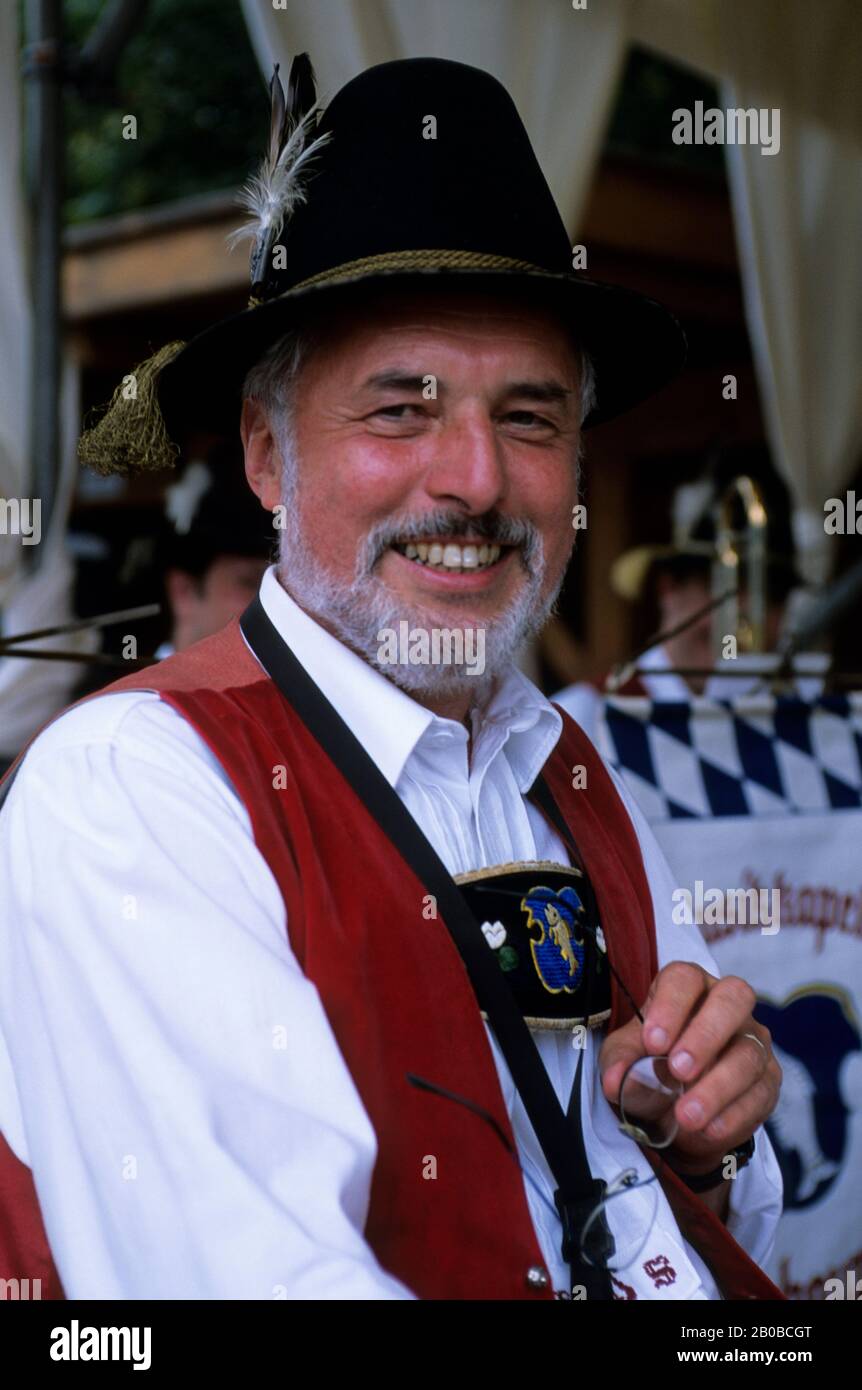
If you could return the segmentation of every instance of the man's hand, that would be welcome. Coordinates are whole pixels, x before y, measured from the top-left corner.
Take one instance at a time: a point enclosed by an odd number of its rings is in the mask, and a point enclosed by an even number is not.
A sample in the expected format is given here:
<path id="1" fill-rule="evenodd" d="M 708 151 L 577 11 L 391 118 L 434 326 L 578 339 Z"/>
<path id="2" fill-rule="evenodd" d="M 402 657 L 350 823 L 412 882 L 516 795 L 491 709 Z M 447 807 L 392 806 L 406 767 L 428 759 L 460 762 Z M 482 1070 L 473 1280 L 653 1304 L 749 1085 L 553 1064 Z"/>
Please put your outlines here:
<path id="1" fill-rule="evenodd" d="M 674 1106 L 679 1129 L 675 1143 L 663 1152 L 673 1167 L 686 1174 L 704 1174 L 719 1166 L 725 1155 L 748 1139 L 776 1107 L 781 1083 L 781 1070 L 772 1052 L 770 1032 L 751 1017 L 756 994 L 746 982 L 732 975 L 718 980 L 694 963 L 672 962 L 656 975 L 643 1008 L 644 1024 L 636 1018 L 607 1036 L 598 1058 L 604 1094 L 612 1105 L 618 1105 L 620 1085 L 629 1065 L 647 1055 L 669 1055 L 671 1073 L 688 1088 Z"/>

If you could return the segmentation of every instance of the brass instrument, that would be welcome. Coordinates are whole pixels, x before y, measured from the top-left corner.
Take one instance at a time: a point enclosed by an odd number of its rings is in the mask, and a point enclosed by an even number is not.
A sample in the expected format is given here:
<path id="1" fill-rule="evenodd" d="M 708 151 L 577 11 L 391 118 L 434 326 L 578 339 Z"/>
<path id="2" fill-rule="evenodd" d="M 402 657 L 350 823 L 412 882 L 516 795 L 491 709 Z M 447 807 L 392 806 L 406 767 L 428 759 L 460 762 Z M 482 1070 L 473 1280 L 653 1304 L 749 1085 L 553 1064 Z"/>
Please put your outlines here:
<path id="1" fill-rule="evenodd" d="M 735 477 L 714 505 L 712 513 L 715 526 L 715 555 L 712 565 L 711 583 L 713 598 L 717 601 L 713 617 L 713 637 L 715 654 L 720 657 L 724 641 L 730 634 L 736 636 L 738 651 L 763 652 L 766 648 L 767 561 L 768 518 L 762 490 L 748 474 Z M 734 530 L 734 503 L 741 500 L 745 519 L 744 530 Z M 732 591 L 723 603 L 720 596 Z"/>
<path id="2" fill-rule="evenodd" d="M 822 677 L 827 688 L 862 689 L 862 672 L 798 666 L 813 643 L 821 642 L 839 618 L 862 603 L 862 560 L 833 582 L 770 654 L 766 634 L 769 519 L 761 486 L 744 473 L 732 480 L 710 510 L 715 532 L 714 544 L 697 542 L 698 548 L 712 551 L 710 600 L 681 622 L 651 635 L 626 661 L 617 665 L 606 679 L 605 690 L 611 695 L 642 671 L 637 662 L 646 652 L 676 636 L 711 611 L 715 666 L 709 669 L 676 666 L 668 669 L 687 679 L 718 674 L 748 680 L 758 674 L 774 692 L 792 693 L 797 673 Z M 736 638 L 738 652 L 763 654 L 763 662 L 735 664 L 721 659 L 726 637 L 732 635 Z M 744 518 L 742 530 L 734 528 L 734 512 L 741 502 Z"/>

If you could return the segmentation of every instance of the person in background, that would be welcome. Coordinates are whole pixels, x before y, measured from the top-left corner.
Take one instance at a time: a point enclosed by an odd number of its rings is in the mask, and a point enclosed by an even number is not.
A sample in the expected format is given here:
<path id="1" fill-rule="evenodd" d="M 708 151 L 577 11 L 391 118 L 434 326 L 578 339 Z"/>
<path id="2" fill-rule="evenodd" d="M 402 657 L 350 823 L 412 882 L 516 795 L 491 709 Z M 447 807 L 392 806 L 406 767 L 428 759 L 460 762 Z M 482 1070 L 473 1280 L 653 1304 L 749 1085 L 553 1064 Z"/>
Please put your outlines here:
<path id="1" fill-rule="evenodd" d="M 272 557 L 275 531 L 244 481 L 241 473 L 242 452 L 238 445 L 222 444 L 212 451 L 207 462 L 192 460 L 180 480 L 166 491 L 166 536 L 161 556 L 166 604 L 170 617 L 170 635 L 154 652 L 159 660 L 217 632 L 245 609 L 257 592 L 263 573 Z"/>
<path id="2" fill-rule="evenodd" d="M 623 553 L 610 569 L 610 583 L 615 592 L 631 603 L 643 603 L 652 611 L 651 630 L 658 633 L 671 632 L 708 605 L 712 596 L 712 565 L 716 553 L 714 508 L 733 478 L 743 474 L 751 476 L 763 492 L 768 520 L 767 543 L 765 652 L 774 654 L 785 623 L 789 598 L 803 583 L 796 569 L 788 492 L 772 468 L 764 448 L 753 446 L 728 448 L 716 458 L 705 476 L 676 488 L 672 498 L 673 538 L 668 544 L 643 544 Z M 616 696 L 649 698 L 655 701 L 689 701 L 693 695 L 722 700 L 752 693 L 760 683 L 758 676 L 680 675 L 680 669 L 708 670 L 718 665 L 713 636 L 713 613 L 709 610 L 682 631 L 653 646 L 637 658 L 638 672 L 612 693 Z M 608 679 L 605 674 L 594 682 L 577 682 L 565 688 L 553 698 L 594 738 Z M 818 694 L 822 683 L 814 677 L 797 681 L 798 692 L 807 699 Z M 764 654 L 739 651 L 738 662 L 763 662 Z M 744 568 L 740 594 L 740 612 L 748 610 Z M 734 512 L 734 526 L 743 529 L 743 519 Z"/>

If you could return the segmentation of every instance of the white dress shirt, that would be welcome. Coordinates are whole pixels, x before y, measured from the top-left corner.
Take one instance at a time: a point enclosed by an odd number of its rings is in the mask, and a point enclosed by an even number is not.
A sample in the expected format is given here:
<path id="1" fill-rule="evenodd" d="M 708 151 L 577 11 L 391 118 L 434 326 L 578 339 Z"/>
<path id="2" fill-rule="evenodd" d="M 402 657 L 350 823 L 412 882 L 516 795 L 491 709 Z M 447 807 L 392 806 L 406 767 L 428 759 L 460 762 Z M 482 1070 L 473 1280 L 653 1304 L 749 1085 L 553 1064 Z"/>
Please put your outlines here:
<path id="1" fill-rule="evenodd" d="M 0 816 L 0 1126 L 13 1151 L 33 1170 L 49 1240 L 66 1293 L 73 1298 L 243 1298 L 400 1299 L 414 1294 L 382 1269 L 363 1236 L 376 1150 L 375 1135 L 316 992 L 290 950 L 282 895 L 253 838 L 248 813 L 218 761 L 188 723 L 151 692 L 100 695 L 58 719 L 32 746 Z M 465 726 L 430 713 L 339 643 L 293 603 L 269 569 L 260 585 L 264 609 L 297 657 L 352 729 L 453 873 L 526 858 L 569 862 L 564 846 L 524 795 L 559 738 L 561 717 L 525 677 L 513 669 L 474 728 L 471 758 Z M 660 1190 L 655 1220 L 639 1262 L 618 1276 L 642 1298 L 716 1298 L 712 1276 L 682 1238 Z M 521 1158 L 530 1213 L 555 1289 L 568 1289 L 551 1176 L 494 1039 L 490 1040 Z M 781 1182 L 774 1154 L 761 1129 L 755 1158 L 732 1184 L 730 1229 L 757 1262 L 768 1256 L 780 1208 Z M 627 1166 L 652 1175 L 639 1149 L 620 1134 L 596 1075 L 601 1032 L 587 1040 L 581 1113 L 593 1173 L 611 1179 Z M 640 839 L 656 912 L 660 965 L 675 957 L 696 960 L 718 973 L 697 931 L 672 925 L 670 873 L 643 818 L 617 780 Z M 567 1034 L 542 1033 L 539 1049 L 562 1104 L 568 1103 L 577 1055 Z M 653 1256 L 670 1262 L 674 1283 L 657 1286 L 642 1267 Z M 650 1208 L 656 1197 L 644 1190 L 615 1201 Z"/>

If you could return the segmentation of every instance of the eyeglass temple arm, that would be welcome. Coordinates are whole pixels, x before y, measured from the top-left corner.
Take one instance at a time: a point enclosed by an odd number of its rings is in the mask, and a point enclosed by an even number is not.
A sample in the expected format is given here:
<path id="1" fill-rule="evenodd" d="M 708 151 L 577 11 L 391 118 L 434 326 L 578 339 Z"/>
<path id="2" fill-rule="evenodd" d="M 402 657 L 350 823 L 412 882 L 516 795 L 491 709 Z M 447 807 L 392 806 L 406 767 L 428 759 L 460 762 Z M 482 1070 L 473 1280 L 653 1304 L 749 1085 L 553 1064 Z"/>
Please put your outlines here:
<path id="1" fill-rule="evenodd" d="M 528 1181 L 540 1199 L 553 1216 L 561 1218 L 561 1213 L 557 1206 L 551 1203 L 546 1195 L 527 1169 L 520 1161 L 517 1151 L 509 1142 L 502 1128 L 491 1114 L 477 1103 L 415 1074 L 407 1072 L 406 1079 L 415 1087 L 462 1105 L 489 1124 L 503 1144 L 507 1152 L 516 1164 L 524 1179 Z"/>
<path id="2" fill-rule="evenodd" d="M 493 1115 L 477 1103 L 415 1074 L 408 1072 L 405 1076 L 409 1083 L 420 1089 L 462 1105 L 484 1120 L 490 1125 L 501 1141 L 509 1154 L 517 1161 L 517 1154 L 500 1125 Z"/>

